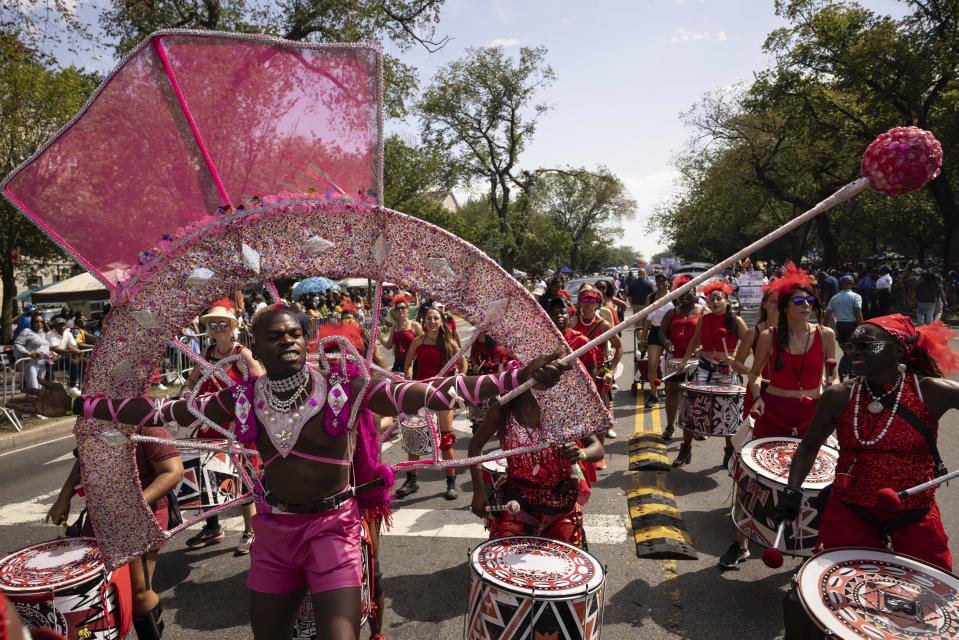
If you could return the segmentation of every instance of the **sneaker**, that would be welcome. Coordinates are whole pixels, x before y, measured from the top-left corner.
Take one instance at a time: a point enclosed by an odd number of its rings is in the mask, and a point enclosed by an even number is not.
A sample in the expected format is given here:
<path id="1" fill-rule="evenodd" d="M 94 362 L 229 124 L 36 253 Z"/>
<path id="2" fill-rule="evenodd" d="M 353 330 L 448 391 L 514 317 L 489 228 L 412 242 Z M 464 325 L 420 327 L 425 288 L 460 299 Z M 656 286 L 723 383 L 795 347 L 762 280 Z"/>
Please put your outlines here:
<path id="1" fill-rule="evenodd" d="M 197 549 L 205 547 L 212 544 L 216 544 L 225 537 L 222 527 L 215 529 L 209 529 L 204 527 L 195 535 L 186 541 L 186 545 L 192 549 Z"/>
<path id="2" fill-rule="evenodd" d="M 454 484 L 448 484 L 447 488 L 444 494 L 444 498 L 447 500 L 456 500 L 458 497 L 458 492 Z"/>
<path id="3" fill-rule="evenodd" d="M 607 464 L 605 456 L 598 461 L 595 464 L 596 469 L 599 470 L 604 470 L 607 468 Z"/>
<path id="4" fill-rule="evenodd" d="M 662 434 L 664 441 L 669 441 L 672 437 L 674 433 L 675 429 L 672 425 L 668 425 L 665 429 Z"/>
<path id="5" fill-rule="evenodd" d="M 167 386 L 161 383 L 156 385 L 155 384 L 155 389 L 159 390 L 160 391 L 164 391 L 169 390 Z"/>
<path id="6" fill-rule="evenodd" d="M 741 547 L 738 541 L 734 541 L 720 558 L 718 563 L 720 567 L 727 569 L 732 569 L 737 568 L 738 564 L 744 561 L 750 557 L 750 553 L 748 547 Z"/>
<path id="7" fill-rule="evenodd" d="M 694 435 L 694 440 L 699 441 L 704 441 L 708 438 L 705 435 L 701 434 L 698 434 Z"/>
<path id="8" fill-rule="evenodd" d="M 244 531 L 241 536 L 241 540 L 236 549 L 236 553 L 242 555 L 249 554 L 255 537 L 252 531 Z"/>
<path id="9" fill-rule="evenodd" d="M 76 398 L 81 396 L 82 394 L 81 390 L 75 386 L 71 386 L 66 389 L 68 395 L 72 398 Z"/>
<path id="10" fill-rule="evenodd" d="M 647 408 L 651 408 L 658 404 L 659 400 L 655 395 L 648 395 L 645 401 L 644 406 Z"/>
<path id="11" fill-rule="evenodd" d="M 691 445 L 682 444 L 678 454 L 672 465 L 674 467 L 679 467 L 691 463 Z"/>
<path id="12" fill-rule="evenodd" d="M 416 476 L 412 475 L 407 477 L 407 478 L 403 484 L 395 493 L 395 498 L 402 499 L 420 490 L 419 487 Z"/>
<path id="13" fill-rule="evenodd" d="M 606 431 L 606 437 L 612 439 L 618 438 L 618 434 L 611 428 Z"/>

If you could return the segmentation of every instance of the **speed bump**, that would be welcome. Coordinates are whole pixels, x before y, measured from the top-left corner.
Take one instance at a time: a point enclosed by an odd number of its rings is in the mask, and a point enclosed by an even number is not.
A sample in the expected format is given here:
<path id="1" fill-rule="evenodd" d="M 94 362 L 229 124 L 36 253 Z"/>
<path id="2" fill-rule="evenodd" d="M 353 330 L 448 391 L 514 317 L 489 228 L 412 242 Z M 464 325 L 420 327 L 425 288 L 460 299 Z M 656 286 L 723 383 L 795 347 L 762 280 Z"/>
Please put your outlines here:
<path id="1" fill-rule="evenodd" d="M 633 471 L 668 471 L 672 468 L 666 455 L 666 447 L 665 442 L 661 434 L 650 432 L 635 433 L 630 437 L 628 447 L 629 463 L 628 470 Z"/>
<path id="2" fill-rule="evenodd" d="M 627 501 L 637 556 L 642 558 L 693 559 L 698 558 L 673 495 L 668 491 L 652 487 L 640 487 L 627 491 Z"/>

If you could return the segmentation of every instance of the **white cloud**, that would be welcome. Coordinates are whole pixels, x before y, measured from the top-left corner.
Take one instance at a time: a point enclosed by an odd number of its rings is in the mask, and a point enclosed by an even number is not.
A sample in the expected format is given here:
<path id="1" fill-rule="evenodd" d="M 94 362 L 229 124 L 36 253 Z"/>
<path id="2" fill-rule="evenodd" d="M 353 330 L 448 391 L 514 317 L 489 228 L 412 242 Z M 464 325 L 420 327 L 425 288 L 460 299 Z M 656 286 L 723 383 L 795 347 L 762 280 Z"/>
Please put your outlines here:
<path id="1" fill-rule="evenodd" d="M 572 16 L 567 16 L 563 18 L 562 17 L 561 22 L 563 24 L 571 24 L 575 22 L 576 18 Z"/>
<path id="2" fill-rule="evenodd" d="M 684 28 L 679 28 L 676 35 L 669 38 L 669 42 L 673 44 L 679 44 L 684 42 L 706 40 L 713 40 L 721 42 L 728 40 L 727 34 L 723 31 L 716 32 L 714 36 L 710 31 L 691 31 Z"/>
<path id="3" fill-rule="evenodd" d="M 501 47 L 506 48 L 515 47 L 520 44 L 520 39 L 516 38 L 496 38 L 487 45 L 490 47 Z"/>

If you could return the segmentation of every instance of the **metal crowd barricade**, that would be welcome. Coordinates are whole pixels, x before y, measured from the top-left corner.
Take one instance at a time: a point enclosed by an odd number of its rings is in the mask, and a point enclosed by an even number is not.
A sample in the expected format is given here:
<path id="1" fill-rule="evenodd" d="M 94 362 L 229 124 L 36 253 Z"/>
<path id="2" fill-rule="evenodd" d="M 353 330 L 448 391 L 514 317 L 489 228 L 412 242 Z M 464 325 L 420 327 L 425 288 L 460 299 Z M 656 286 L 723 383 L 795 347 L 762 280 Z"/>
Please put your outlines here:
<path id="1" fill-rule="evenodd" d="M 2 389 L 0 389 L 0 414 L 8 420 L 18 432 L 22 430 L 22 424 L 18 416 L 13 410 L 6 407 L 8 400 L 16 395 L 16 382 L 15 363 L 12 349 L 8 350 L 5 349 L 0 355 L 0 375 L 2 375 Z"/>

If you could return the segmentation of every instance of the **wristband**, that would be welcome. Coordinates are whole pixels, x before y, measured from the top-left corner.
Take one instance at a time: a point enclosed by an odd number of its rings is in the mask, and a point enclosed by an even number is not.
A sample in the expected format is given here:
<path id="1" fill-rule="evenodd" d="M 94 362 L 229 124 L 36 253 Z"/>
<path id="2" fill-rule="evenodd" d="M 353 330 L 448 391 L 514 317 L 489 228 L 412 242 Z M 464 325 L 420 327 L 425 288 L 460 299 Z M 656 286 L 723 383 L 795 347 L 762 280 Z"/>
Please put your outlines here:
<path id="1" fill-rule="evenodd" d="M 578 460 L 581 462 L 585 462 L 587 458 L 587 456 L 586 451 L 582 448 L 578 448 Z"/>

